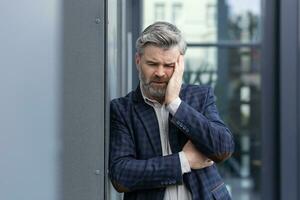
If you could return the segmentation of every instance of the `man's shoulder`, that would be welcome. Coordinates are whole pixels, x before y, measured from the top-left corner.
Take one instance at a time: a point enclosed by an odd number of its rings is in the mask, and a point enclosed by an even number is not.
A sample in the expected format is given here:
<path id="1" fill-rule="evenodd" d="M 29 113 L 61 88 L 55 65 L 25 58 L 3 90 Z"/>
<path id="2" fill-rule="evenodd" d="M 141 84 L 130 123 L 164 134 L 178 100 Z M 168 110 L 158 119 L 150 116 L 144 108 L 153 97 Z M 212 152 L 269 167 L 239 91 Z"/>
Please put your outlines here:
<path id="1" fill-rule="evenodd" d="M 187 85 L 183 85 L 182 88 L 180 95 L 181 100 L 198 110 L 202 108 L 205 103 L 211 97 L 213 97 L 213 92 L 211 87 L 207 85 L 193 85 L 189 84 Z"/>
<path id="2" fill-rule="evenodd" d="M 182 91 L 183 95 L 188 95 L 192 94 L 197 95 L 201 95 L 201 96 L 208 93 L 208 92 L 212 90 L 211 86 L 207 85 L 199 85 L 187 84 L 183 84 L 182 87 Z"/>
<path id="3" fill-rule="evenodd" d="M 133 101 L 134 91 L 129 92 L 127 95 L 126 95 L 122 97 L 115 98 L 110 101 L 111 106 L 119 106 L 126 107 L 132 105 Z"/>

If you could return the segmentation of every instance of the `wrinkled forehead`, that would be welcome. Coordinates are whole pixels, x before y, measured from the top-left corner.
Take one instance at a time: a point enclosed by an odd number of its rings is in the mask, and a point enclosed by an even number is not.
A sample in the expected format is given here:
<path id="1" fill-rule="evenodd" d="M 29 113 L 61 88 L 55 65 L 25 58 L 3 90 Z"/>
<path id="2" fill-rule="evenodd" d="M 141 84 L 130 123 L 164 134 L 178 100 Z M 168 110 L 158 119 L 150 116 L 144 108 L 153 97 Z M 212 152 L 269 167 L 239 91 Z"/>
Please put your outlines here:
<path id="1" fill-rule="evenodd" d="M 144 52 L 142 56 L 146 61 L 153 61 L 168 62 L 170 62 L 168 63 L 177 61 L 178 57 L 180 54 L 179 48 L 177 46 L 169 48 L 162 48 L 151 45 L 146 47 L 145 46 Z"/>

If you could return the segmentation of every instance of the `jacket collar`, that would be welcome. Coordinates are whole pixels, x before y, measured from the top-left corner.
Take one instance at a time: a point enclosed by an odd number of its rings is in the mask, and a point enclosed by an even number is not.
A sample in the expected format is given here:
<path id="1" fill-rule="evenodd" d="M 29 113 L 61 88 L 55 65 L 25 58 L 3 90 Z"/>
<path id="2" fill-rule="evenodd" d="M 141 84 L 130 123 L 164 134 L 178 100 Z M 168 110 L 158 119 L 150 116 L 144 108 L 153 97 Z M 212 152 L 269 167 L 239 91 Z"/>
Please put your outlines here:
<path id="1" fill-rule="evenodd" d="M 133 95 L 134 107 L 137 114 L 146 131 L 145 131 L 149 141 L 150 141 L 153 150 L 157 156 L 161 156 L 162 154 L 161 142 L 160 137 L 159 127 L 156 115 L 154 109 L 144 101 L 140 88 L 139 84 Z"/>
<path id="2" fill-rule="evenodd" d="M 140 83 L 139 83 L 135 91 L 134 92 L 133 97 L 133 101 L 136 103 L 143 103 L 144 101 L 140 87 Z"/>
<path id="3" fill-rule="evenodd" d="M 160 136 L 159 127 L 156 115 L 154 110 L 151 106 L 146 103 L 143 97 L 140 87 L 140 85 L 138 85 L 132 97 L 135 104 L 134 106 L 137 114 L 141 121 L 146 131 L 146 133 L 153 149 L 156 155 L 162 155 L 162 152 Z M 169 115 L 169 133 L 170 145 L 173 153 L 174 152 L 178 152 L 180 147 L 179 146 L 178 135 L 177 131 L 179 131 L 176 126 L 172 124 L 170 120 L 173 116 Z M 186 86 L 182 85 L 181 90 L 180 97 L 182 98 L 183 92 L 182 94 L 182 89 Z"/>

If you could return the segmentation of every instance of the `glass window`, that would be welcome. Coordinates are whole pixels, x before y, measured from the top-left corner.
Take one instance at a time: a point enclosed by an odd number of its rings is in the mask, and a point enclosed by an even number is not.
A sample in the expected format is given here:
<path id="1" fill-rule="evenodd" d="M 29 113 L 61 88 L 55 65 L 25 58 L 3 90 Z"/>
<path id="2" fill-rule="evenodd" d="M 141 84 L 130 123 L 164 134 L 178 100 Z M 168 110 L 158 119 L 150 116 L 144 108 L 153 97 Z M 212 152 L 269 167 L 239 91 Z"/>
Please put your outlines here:
<path id="1" fill-rule="evenodd" d="M 216 8 L 216 4 L 207 4 L 206 11 L 206 19 L 207 27 L 214 27 L 216 26 L 217 18 Z"/>
<path id="2" fill-rule="evenodd" d="M 181 2 L 180 20 L 174 20 L 174 15 L 166 16 L 165 20 L 174 23 L 181 29 L 188 42 L 188 49 L 185 58 L 185 71 L 183 79 L 185 83 L 189 83 L 203 85 L 211 85 L 215 90 L 219 112 L 222 118 L 232 131 L 234 135 L 236 144 L 236 151 L 231 158 L 218 166 L 220 172 L 234 200 L 255 200 L 260 199 L 261 193 L 260 178 L 261 180 L 261 115 L 260 111 L 261 85 L 260 65 L 261 61 L 260 55 L 261 31 L 261 0 L 246 0 L 242 1 L 234 0 L 221 1 L 211 0 L 190 0 Z M 143 13 L 143 28 L 154 22 L 151 11 L 150 13 L 144 6 Z M 166 10 L 171 10 L 174 14 L 176 8 L 170 3 L 170 0 L 162 0 L 166 5 Z M 145 3 L 148 7 L 151 1 L 143 1 L 145 7 Z"/>
<path id="3" fill-rule="evenodd" d="M 181 30 L 185 30 L 184 33 L 186 38 L 189 43 L 198 43 L 229 42 L 229 41 L 237 43 L 242 42 L 248 43 L 255 42 L 255 43 L 260 42 L 261 38 L 261 0 L 245 0 L 241 1 L 237 0 L 227 0 L 222 1 L 212 0 L 200 0 L 202 1 L 193 0 L 185 1 L 157 0 L 155 1 L 143 1 L 143 29 L 145 27 L 154 21 L 161 19 L 175 23 Z M 151 8 L 154 8 L 154 12 Z"/>
<path id="4" fill-rule="evenodd" d="M 259 199 L 260 189 L 261 161 L 261 149 L 260 102 L 261 91 L 260 74 L 260 52 L 259 48 L 240 47 L 236 48 L 202 47 L 190 47 L 187 51 L 185 58 L 185 71 L 183 79 L 185 83 L 204 85 L 211 85 L 215 90 L 219 112 L 222 118 L 230 128 L 234 135 L 236 144 L 236 150 L 232 158 L 219 165 L 219 169 L 234 199 L 244 200 L 249 199 Z"/>
<path id="5" fill-rule="evenodd" d="M 156 2 L 154 11 L 155 19 L 156 20 L 165 20 L 165 7 L 164 3 L 157 3 Z"/>
<path id="6" fill-rule="evenodd" d="M 172 22 L 176 24 L 177 22 L 178 24 L 181 19 L 182 21 L 182 3 L 174 3 L 172 6 Z"/>

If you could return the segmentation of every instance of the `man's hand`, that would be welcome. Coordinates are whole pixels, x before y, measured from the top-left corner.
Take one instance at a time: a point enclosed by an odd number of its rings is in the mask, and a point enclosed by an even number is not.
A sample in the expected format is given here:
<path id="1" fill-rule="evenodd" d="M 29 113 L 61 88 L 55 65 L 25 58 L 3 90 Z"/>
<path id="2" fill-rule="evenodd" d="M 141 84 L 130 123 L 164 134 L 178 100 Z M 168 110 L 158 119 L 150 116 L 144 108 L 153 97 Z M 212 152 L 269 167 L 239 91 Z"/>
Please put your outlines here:
<path id="1" fill-rule="evenodd" d="M 168 83 L 165 96 L 165 102 L 167 105 L 177 98 L 179 95 L 181 87 L 183 74 L 184 70 L 184 60 L 183 55 L 179 55 L 179 56 L 176 63 L 175 62 L 174 71 Z"/>
<path id="2" fill-rule="evenodd" d="M 183 148 L 183 152 L 184 152 L 190 165 L 191 169 L 200 169 L 213 165 L 214 162 L 206 157 L 206 156 L 196 149 L 195 147 L 190 140 L 185 144 L 185 145 Z"/>

